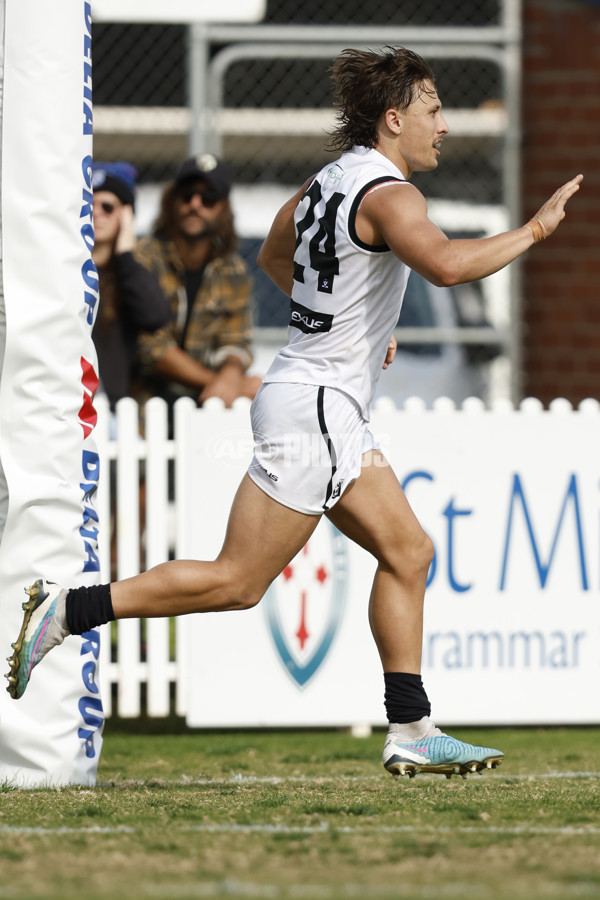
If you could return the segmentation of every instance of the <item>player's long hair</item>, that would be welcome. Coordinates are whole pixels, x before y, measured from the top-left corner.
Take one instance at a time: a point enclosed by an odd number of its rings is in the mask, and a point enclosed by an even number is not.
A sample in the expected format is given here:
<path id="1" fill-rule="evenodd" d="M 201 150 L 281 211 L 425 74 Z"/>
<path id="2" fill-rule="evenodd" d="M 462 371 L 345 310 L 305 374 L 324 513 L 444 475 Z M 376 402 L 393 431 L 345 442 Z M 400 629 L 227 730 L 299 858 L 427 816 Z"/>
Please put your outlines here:
<path id="1" fill-rule="evenodd" d="M 329 71 L 335 86 L 334 102 L 338 111 L 336 128 L 331 132 L 328 149 L 346 151 L 357 145 L 375 148 L 378 142 L 378 127 L 385 112 L 389 109 L 405 110 L 419 96 L 423 81 L 428 80 L 435 84 L 435 77 L 428 63 L 417 54 L 405 48 L 385 47 L 378 51 L 363 51 L 356 49 L 345 49 L 335 61 Z"/>
<path id="2" fill-rule="evenodd" d="M 237 249 L 239 242 L 234 226 L 233 214 L 229 198 L 227 198 L 223 208 L 215 223 L 214 231 L 211 236 L 212 240 L 212 246 L 209 260 L 232 253 Z M 176 233 L 175 222 L 175 203 L 179 187 L 175 182 L 170 182 L 163 191 L 158 217 L 154 223 L 153 232 L 156 237 L 162 240 L 172 239 Z"/>

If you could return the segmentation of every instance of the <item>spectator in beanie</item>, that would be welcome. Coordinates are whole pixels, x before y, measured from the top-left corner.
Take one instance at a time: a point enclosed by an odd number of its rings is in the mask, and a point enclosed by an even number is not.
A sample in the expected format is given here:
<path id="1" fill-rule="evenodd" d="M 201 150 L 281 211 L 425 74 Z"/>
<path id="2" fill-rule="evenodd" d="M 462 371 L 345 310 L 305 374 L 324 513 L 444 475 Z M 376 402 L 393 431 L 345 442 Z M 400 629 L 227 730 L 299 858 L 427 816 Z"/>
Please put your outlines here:
<path id="1" fill-rule="evenodd" d="M 150 332 L 165 325 L 171 316 L 170 308 L 157 279 L 132 255 L 136 245 L 134 222 L 135 184 L 137 173 L 133 166 L 123 162 L 107 163 L 93 163 L 92 180 L 94 194 L 93 215 L 95 241 L 92 257 L 98 271 L 99 281 L 99 306 L 92 334 L 98 357 L 100 387 L 107 395 L 113 411 L 117 401 L 126 396 L 135 396 L 134 375 L 138 332 Z"/>
<path id="2" fill-rule="evenodd" d="M 140 335 L 138 349 L 148 395 L 161 395 L 171 403 L 181 396 L 189 396 L 200 402 L 214 396 L 221 398 L 228 407 L 239 395 L 253 398 L 261 382 L 260 378 L 247 376 L 246 371 L 251 362 L 251 282 L 245 263 L 236 251 L 237 241 L 230 202 L 231 177 L 225 165 L 209 153 L 187 159 L 163 192 L 160 211 L 153 234 L 140 240 L 135 256 L 158 278 L 172 309 L 171 321 L 153 334 Z"/>

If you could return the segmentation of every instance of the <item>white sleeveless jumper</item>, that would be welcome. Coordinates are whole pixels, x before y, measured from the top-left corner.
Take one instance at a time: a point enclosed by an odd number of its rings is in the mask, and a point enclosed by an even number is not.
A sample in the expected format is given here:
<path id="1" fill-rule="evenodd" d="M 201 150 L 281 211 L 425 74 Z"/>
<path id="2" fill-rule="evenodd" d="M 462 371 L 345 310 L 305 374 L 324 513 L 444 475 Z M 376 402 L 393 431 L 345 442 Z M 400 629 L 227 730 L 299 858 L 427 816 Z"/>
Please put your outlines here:
<path id="1" fill-rule="evenodd" d="M 280 350 L 265 376 L 264 382 L 291 382 L 334 387 L 345 392 L 357 402 L 365 420 L 369 421 L 369 409 L 386 354 L 389 340 L 397 323 L 410 270 L 385 245 L 373 246 L 363 243 L 356 234 L 356 213 L 365 194 L 377 185 L 405 180 L 399 169 L 376 149 L 356 147 L 318 172 L 298 206 L 294 216 L 297 238 L 294 259 L 294 276 L 288 344 Z"/>

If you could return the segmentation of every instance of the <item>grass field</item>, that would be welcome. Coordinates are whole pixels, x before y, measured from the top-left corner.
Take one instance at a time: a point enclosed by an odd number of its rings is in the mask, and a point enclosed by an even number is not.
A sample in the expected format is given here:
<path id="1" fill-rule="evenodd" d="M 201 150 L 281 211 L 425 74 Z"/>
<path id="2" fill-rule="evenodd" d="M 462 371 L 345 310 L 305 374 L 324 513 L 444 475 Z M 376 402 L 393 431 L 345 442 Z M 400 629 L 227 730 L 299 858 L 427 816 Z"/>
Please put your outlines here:
<path id="1" fill-rule="evenodd" d="M 0 898 L 74 898 L 122 900 L 126 898 L 260 898 L 278 900 L 309 900 L 443 898 L 506 900 L 600 898 L 600 754 L 598 729 L 452 730 L 459 738 L 504 749 L 507 758 L 499 769 L 466 779 L 429 776 L 393 780 L 380 766 L 383 733 L 359 740 L 341 732 L 131 734 L 108 722 L 97 787 L 25 791 L 0 787 Z"/>

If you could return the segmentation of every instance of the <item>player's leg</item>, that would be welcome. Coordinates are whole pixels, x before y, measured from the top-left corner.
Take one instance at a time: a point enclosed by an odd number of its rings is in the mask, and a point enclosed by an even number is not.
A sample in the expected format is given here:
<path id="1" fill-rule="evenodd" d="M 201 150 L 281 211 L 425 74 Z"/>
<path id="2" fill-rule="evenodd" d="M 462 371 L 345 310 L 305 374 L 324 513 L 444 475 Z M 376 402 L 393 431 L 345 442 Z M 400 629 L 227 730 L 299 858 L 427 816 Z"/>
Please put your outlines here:
<path id="1" fill-rule="evenodd" d="M 427 576 L 433 553 L 432 542 L 417 520 L 393 471 L 379 450 L 374 450 L 364 455 L 361 475 L 344 493 L 339 501 L 327 515 L 342 532 L 372 554 L 378 562 L 369 604 L 369 621 L 378 648 L 384 671 L 400 671 L 419 674 L 421 669 L 423 606 Z"/>
<path id="2" fill-rule="evenodd" d="M 246 475 L 239 487 L 232 506 L 222 550 L 215 561 L 177 560 L 161 564 L 139 575 L 113 584 L 111 591 L 115 618 L 167 616 L 196 612 L 245 609 L 258 603 L 271 583 L 306 542 L 318 523 L 320 517 L 297 512 L 275 501 L 265 493 Z"/>
<path id="3" fill-rule="evenodd" d="M 269 497 L 246 474 L 239 488 L 232 507 L 222 550 L 215 561 L 177 560 L 161 564 L 139 575 L 112 584 L 67 590 L 39 578 L 30 590 L 30 598 L 23 606 L 25 613 L 22 628 L 9 659 L 8 690 L 15 699 L 23 695 L 33 667 L 68 634 L 80 634 L 109 620 L 132 617 L 172 616 L 188 613 L 249 608 L 259 602 L 269 585 L 306 542 L 319 521 L 319 516 L 300 513 L 286 507 Z"/>
<path id="4" fill-rule="evenodd" d="M 369 620 L 383 666 L 386 696 L 385 701 L 390 727 L 384 750 L 384 765 L 393 775 L 404 774 L 413 775 L 419 771 L 462 774 L 498 765 L 502 758 L 501 752 L 492 748 L 474 747 L 441 733 L 429 718 L 430 704 L 420 677 L 423 630 L 423 606 L 427 575 L 433 552 L 432 543 L 418 522 L 392 469 L 377 449 L 364 455 L 361 475 L 345 492 L 339 501 L 327 515 L 342 532 L 372 554 L 378 562 L 369 604 Z"/>

